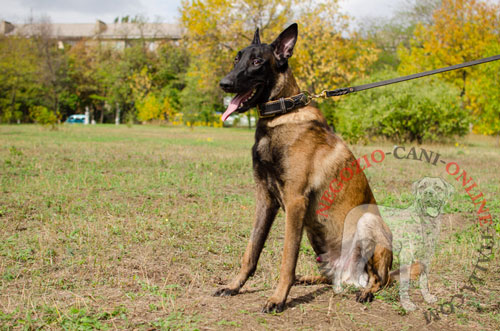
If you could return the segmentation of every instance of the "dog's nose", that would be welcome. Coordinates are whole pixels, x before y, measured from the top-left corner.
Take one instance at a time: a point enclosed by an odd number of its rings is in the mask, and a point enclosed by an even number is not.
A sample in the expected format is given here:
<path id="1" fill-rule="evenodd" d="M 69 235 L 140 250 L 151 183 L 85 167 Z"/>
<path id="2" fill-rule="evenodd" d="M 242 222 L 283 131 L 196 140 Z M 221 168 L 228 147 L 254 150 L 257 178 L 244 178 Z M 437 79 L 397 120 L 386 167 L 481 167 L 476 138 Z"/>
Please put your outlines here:
<path id="1" fill-rule="evenodd" d="M 424 195 L 427 196 L 433 196 L 437 193 L 434 190 L 428 189 L 424 191 Z"/>
<path id="2" fill-rule="evenodd" d="M 234 82 L 226 77 L 222 79 L 219 84 L 222 89 L 225 90 L 232 90 L 230 89 L 234 88 Z"/>

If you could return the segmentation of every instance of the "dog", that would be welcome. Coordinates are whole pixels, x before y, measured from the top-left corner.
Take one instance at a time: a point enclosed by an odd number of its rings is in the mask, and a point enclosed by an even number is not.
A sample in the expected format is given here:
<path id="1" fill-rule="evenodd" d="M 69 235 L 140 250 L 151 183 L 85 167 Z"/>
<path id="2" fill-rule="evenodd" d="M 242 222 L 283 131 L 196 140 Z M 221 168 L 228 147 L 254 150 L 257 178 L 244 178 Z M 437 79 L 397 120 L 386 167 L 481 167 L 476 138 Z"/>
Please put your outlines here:
<path id="1" fill-rule="evenodd" d="M 232 281 L 215 292 L 215 296 L 236 295 L 256 269 L 259 257 L 279 208 L 285 211 L 285 233 L 279 282 L 272 296 L 268 298 L 262 310 L 267 313 L 283 311 L 290 290 L 294 282 L 304 280 L 308 282 L 331 282 L 337 270 L 342 270 L 339 275 L 341 280 L 362 287 L 356 298 L 359 302 L 372 301 L 375 293 L 390 281 L 389 272 L 392 266 L 392 236 L 390 230 L 381 218 L 375 199 L 366 177 L 362 171 L 355 171 L 349 179 L 340 185 L 345 169 L 354 165 L 357 161 L 345 142 L 332 131 L 320 110 L 310 105 L 301 93 L 288 64 L 298 37 L 297 23 L 286 28 L 271 44 L 261 43 L 258 28 L 250 45 L 237 53 L 232 71 L 220 81 L 220 86 L 225 92 L 236 94 L 223 115 L 222 121 L 235 111 L 241 113 L 258 106 L 260 117 L 257 124 L 252 152 L 253 172 L 256 185 L 256 214 L 251 236 L 242 259 L 240 271 Z M 322 266 L 323 276 L 297 279 L 295 273 L 300 244 L 304 229 L 311 244 Z M 343 231 L 351 233 L 355 239 L 347 250 L 352 253 L 345 259 L 341 259 Z M 316 213 L 321 199 L 331 199 L 336 200 L 327 211 L 327 218 Z M 356 247 L 368 239 L 370 254 L 366 261 L 359 253 L 363 247 Z M 349 212 L 355 208 L 364 205 L 370 205 L 366 208 L 358 208 L 351 215 L 357 219 L 344 228 L 344 222 Z M 269 115 L 264 116 L 264 111 L 270 105 L 278 105 Z"/>
<path id="2" fill-rule="evenodd" d="M 415 197 L 414 203 L 407 209 L 388 208 L 381 206 L 379 208 L 384 219 L 389 226 L 393 234 L 393 241 L 394 253 L 399 256 L 400 266 L 399 278 L 396 274 L 392 278 L 400 281 L 400 296 L 401 304 L 405 310 L 412 311 L 416 309 L 408 294 L 409 288 L 409 280 L 417 277 L 410 276 L 410 266 L 419 263 L 419 284 L 424 300 L 429 303 L 434 303 L 438 299 L 429 292 L 428 277 L 430 270 L 430 263 L 439 237 L 442 220 L 442 213 L 447 201 L 454 192 L 454 187 L 441 178 L 425 177 L 413 183 L 413 193 Z"/>

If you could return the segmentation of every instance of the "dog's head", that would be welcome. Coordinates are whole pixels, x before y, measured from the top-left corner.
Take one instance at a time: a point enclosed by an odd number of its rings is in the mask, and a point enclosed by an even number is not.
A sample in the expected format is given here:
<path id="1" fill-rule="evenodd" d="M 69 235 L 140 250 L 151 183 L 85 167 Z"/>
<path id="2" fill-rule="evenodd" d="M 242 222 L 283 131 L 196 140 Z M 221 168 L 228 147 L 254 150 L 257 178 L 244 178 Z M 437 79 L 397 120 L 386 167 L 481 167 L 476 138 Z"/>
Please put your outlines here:
<path id="1" fill-rule="evenodd" d="M 268 101 L 272 90 L 275 85 L 279 75 L 287 70 L 288 66 L 288 60 L 291 56 L 296 42 L 298 33 L 297 24 L 294 23 L 286 29 L 270 44 L 261 43 L 259 33 L 259 29 L 256 30 L 251 45 L 241 50 L 237 53 L 232 71 L 220 81 L 220 86 L 226 93 L 236 93 L 222 117 L 223 122 L 232 113 L 235 111 L 242 113 L 260 104 Z"/>
<path id="2" fill-rule="evenodd" d="M 415 205 L 417 210 L 421 215 L 433 217 L 437 217 L 442 211 L 448 199 L 454 191 L 454 187 L 441 178 L 429 177 L 425 177 L 413 183 L 413 192 L 415 196 Z"/>

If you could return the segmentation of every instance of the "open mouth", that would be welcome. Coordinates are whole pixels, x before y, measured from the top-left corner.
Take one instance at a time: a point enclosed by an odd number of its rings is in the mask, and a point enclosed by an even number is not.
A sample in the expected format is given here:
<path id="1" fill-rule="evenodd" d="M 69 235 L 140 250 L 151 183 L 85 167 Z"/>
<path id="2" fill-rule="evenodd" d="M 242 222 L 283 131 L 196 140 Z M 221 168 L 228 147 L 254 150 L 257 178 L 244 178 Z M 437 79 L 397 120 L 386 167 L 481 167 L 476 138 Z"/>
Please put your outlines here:
<path id="1" fill-rule="evenodd" d="M 422 204 L 422 210 L 428 215 L 432 217 L 437 217 L 440 213 L 441 208 L 441 204 L 439 201 L 430 199 L 425 199 Z"/>
<path id="2" fill-rule="evenodd" d="M 229 105 L 224 113 L 221 118 L 224 122 L 234 111 L 242 112 L 252 107 L 256 98 L 257 98 L 258 86 L 257 86 L 246 92 L 237 94 L 231 101 Z"/>

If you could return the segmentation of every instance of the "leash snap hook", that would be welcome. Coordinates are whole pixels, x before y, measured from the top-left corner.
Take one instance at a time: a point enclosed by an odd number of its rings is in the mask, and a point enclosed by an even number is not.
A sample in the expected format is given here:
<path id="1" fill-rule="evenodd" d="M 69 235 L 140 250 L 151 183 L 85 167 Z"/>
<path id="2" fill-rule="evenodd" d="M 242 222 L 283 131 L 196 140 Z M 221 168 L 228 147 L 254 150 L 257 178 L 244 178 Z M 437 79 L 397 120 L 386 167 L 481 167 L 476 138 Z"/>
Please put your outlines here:
<path id="1" fill-rule="evenodd" d="M 327 96 L 327 90 L 323 90 L 321 93 L 317 94 L 311 94 L 311 93 L 307 91 L 303 91 L 302 93 L 307 97 L 307 104 L 308 104 L 313 100 L 311 99 L 318 98 L 326 98 Z"/>
<path id="2" fill-rule="evenodd" d="M 327 90 L 323 90 L 323 91 L 315 96 L 315 97 L 320 98 L 327 98 Z"/>

